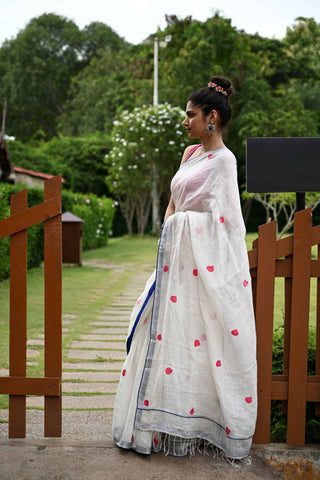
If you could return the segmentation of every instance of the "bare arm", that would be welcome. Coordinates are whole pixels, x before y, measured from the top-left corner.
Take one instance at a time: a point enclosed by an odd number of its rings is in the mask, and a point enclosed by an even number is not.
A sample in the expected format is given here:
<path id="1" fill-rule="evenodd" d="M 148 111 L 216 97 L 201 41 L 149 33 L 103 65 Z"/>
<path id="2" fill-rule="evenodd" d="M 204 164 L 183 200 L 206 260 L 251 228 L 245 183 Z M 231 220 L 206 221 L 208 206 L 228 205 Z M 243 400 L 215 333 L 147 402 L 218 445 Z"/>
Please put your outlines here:
<path id="1" fill-rule="evenodd" d="M 166 221 L 169 216 L 175 213 L 175 207 L 172 195 L 171 195 L 169 203 L 166 210 L 164 218 L 164 222 Z"/>
<path id="2" fill-rule="evenodd" d="M 172 195 L 171 195 L 169 203 L 166 210 L 164 218 L 164 222 L 166 221 L 169 216 L 174 214 L 175 212 L 175 207 Z M 183 155 L 180 165 L 183 164 L 187 157 L 188 157 L 189 153 L 194 146 L 195 145 L 191 145 L 186 148 Z"/>

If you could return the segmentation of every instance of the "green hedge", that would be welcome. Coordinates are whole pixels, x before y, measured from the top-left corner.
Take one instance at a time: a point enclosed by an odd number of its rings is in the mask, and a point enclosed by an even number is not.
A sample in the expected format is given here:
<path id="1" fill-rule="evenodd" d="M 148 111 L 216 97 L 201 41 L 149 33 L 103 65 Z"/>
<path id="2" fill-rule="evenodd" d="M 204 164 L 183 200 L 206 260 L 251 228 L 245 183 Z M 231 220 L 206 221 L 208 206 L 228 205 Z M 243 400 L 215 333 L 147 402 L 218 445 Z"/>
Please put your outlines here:
<path id="1" fill-rule="evenodd" d="M 112 199 L 104 197 L 98 197 L 93 194 L 87 194 L 75 193 L 62 190 L 62 212 L 69 211 L 84 220 L 83 229 L 83 249 L 87 250 L 106 246 L 111 228 L 115 212 L 114 203 Z M 43 246 L 43 239 L 44 235 L 43 222 L 28 229 L 28 268 L 39 266 L 44 257 Z M 10 212 L 10 196 L 25 188 L 23 185 L 13 185 L 0 183 L 0 220 L 9 216 Z M 0 241 L 0 280 L 9 277 L 10 260 L 9 255 L 9 237 Z M 28 208 L 43 202 L 43 190 L 39 187 L 28 188 Z"/>
<path id="2" fill-rule="evenodd" d="M 271 442 L 277 442 L 286 443 L 287 416 L 282 412 L 282 401 L 277 401 L 273 400 L 271 410 Z M 305 439 L 306 443 L 320 443 L 320 418 L 315 416 L 315 403 L 308 401 L 306 411 L 306 432 Z M 283 374 L 283 354 L 284 334 L 283 327 L 278 328 L 274 334 L 273 345 L 273 363 L 272 368 L 273 374 Z M 311 328 L 309 332 L 308 355 L 308 375 L 315 375 L 316 341 L 316 332 L 314 328 Z"/>
<path id="3" fill-rule="evenodd" d="M 76 193 L 69 191 L 62 191 L 62 211 L 64 212 L 69 211 L 84 220 L 83 229 L 83 250 L 88 250 L 106 246 L 111 229 L 115 211 L 114 201 L 112 199 L 104 197 L 98 197 L 93 194 L 86 194 Z"/>

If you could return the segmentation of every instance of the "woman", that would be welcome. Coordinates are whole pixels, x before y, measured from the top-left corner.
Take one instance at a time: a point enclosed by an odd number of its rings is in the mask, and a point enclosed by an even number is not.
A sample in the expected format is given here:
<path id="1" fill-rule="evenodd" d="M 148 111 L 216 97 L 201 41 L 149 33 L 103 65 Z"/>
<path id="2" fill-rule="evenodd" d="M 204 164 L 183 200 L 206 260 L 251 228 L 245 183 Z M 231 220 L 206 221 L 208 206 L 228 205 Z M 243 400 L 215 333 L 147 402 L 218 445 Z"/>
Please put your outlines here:
<path id="1" fill-rule="evenodd" d="M 198 447 L 211 445 L 217 447 L 229 458 L 240 459 L 248 456 L 255 427 L 257 405 L 256 384 L 256 354 L 255 331 L 250 276 L 244 236 L 245 230 L 241 212 L 237 182 L 236 159 L 223 143 L 222 130 L 228 123 L 231 113 L 229 98 L 233 90 L 229 80 L 214 76 L 208 86 L 192 94 L 188 100 L 184 123 L 190 138 L 200 138 L 202 144 L 188 147 L 183 156 L 180 168 L 171 183 L 172 194 L 166 213 L 159 245 L 156 271 L 150 278 L 131 315 L 127 345 L 128 355 L 123 368 L 115 404 L 113 427 L 113 439 L 118 446 L 144 453 L 163 451 L 178 456 L 192 453 Z"/>

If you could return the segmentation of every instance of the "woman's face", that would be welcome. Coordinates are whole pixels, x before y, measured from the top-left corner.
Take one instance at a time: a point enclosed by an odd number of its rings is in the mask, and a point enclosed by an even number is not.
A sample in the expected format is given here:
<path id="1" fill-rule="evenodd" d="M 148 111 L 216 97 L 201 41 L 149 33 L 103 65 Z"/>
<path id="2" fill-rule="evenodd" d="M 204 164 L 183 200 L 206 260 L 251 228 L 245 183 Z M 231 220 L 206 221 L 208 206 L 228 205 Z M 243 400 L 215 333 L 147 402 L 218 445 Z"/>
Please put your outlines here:
<path id="1" fill-rule="evenodd" d="M 190 138 L 202 138 L 207 135 L 206 126 L 208 125 L 211 118 L 211 114 L 204 118 L 201 108 L 195 106 L 189 101 L 186 108 L 186 117 L 182 124 L 186 129 L 188 133 Z"/>

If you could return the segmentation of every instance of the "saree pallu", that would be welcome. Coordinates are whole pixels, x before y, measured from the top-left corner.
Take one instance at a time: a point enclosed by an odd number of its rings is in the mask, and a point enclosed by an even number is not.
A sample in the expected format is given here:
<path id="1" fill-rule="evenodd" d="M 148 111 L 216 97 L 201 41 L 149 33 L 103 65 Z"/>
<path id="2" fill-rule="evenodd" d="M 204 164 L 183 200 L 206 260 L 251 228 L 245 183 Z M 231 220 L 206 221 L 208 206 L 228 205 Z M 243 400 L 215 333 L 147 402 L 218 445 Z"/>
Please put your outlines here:
<path id="1" fill-rule="evenodd" d="M 115 403 L 113 423 L 113 439 L 118 446 L 144 453 L 163 450 L 177 456 L 191 453 L 203 443 L 220 448 L 228 458 L 239 459 L 246 457 L 250 449 L 256 421 L 257 403 L 256 340 L 250 275 L 245 240 L 245 230 L 241 212 L 237 181 L 236 158 L 226 147 L 201 155 L 183 164 L 173 179 L 171 188 L 177 213 L 168 218 L 163 227 L 159 243 L 156 271 L 149 279 L 131 314 L 127 343 L 128 354 L 122 371 Z"/>

